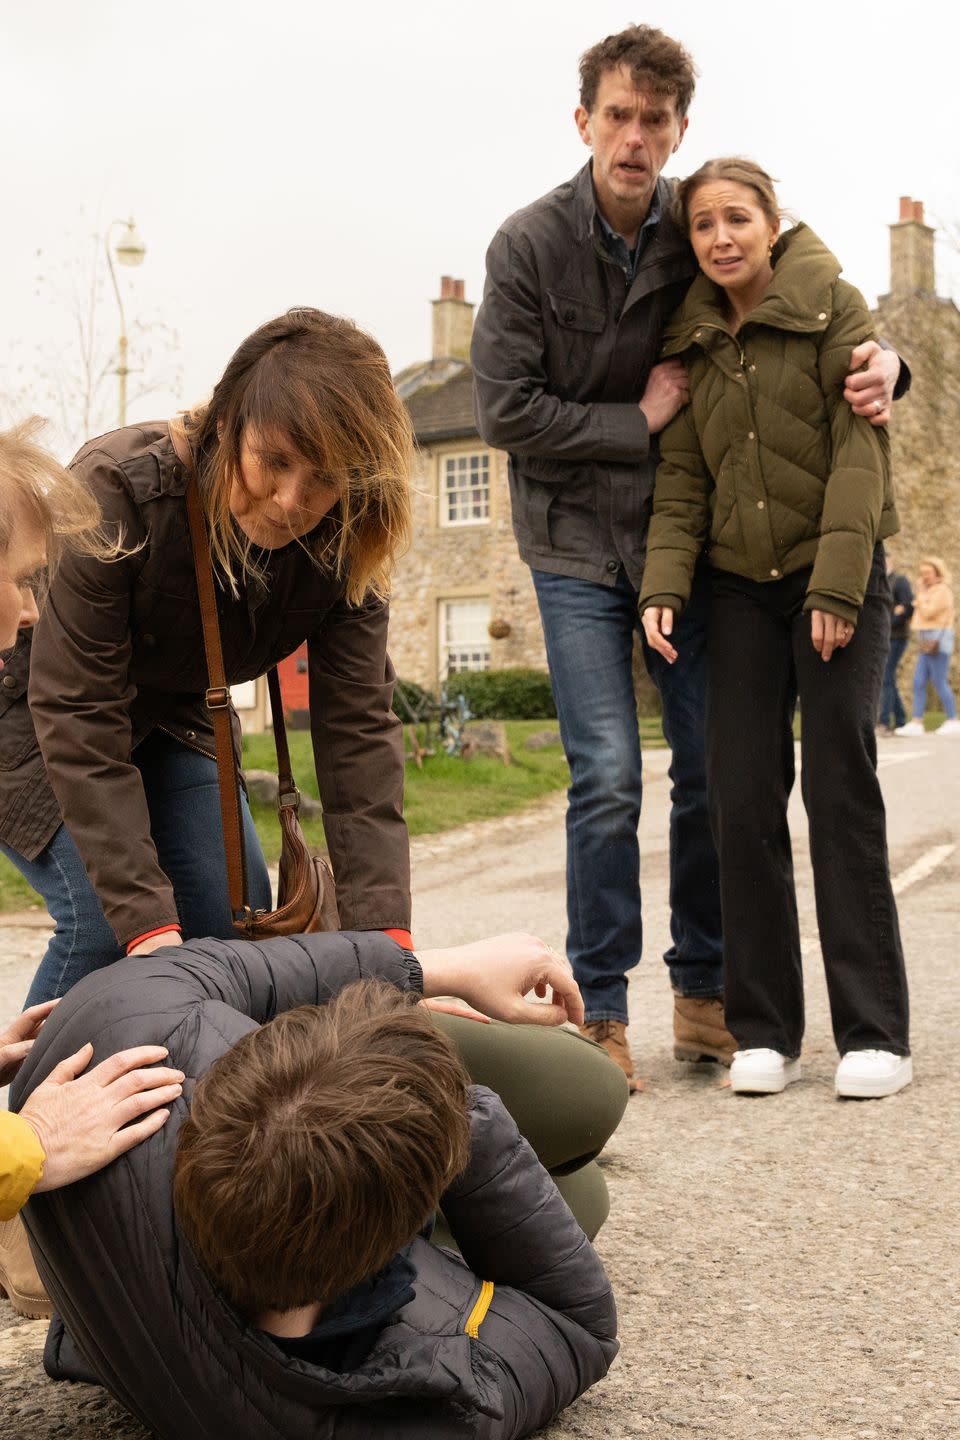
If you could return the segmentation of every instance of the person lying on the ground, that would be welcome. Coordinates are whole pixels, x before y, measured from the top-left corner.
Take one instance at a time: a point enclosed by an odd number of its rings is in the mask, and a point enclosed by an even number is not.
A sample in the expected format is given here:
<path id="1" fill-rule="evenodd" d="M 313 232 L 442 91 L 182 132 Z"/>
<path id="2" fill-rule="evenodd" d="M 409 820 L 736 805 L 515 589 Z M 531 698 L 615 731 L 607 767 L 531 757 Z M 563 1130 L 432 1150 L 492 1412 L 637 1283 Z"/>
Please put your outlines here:
<path id="1" fill-rule="evenodd" d="M 24 1212 L 39 1267 L 65 1326 L 51 1331 L 47 1372 L 101 1382 L 161 1440 L 270 1437 L 511 1440 L 537 1430 L 604 1374 L 617 1350 L 615 1305 L 604 1269 L 579 1224 L 495 1093 L 469 1084 L 456 1054 L 420 998 L 451 994 L 499 1019 L 539 1018 L 523 995 L 551 990 L 553 1023 L 583 1014 L 569 969 L 542 943 L 524 935 L 413 956 L 382 933 L 320 934 L 261 942 L 199 941 L 97 970 L 74 987 L 47 1023 L 24 1066 L 12 1098 L 20 1106 L 83 1035 L 92 1034 L 97 1058 L 129 1044 L 163 1043 L 187 1077 L 167 1127 L 109 1167 L 70 1189 L 33 1198 Z M 427 1241 L 431 1217 L 439 1207 L 464 1259 Z M 577 1035 L 560 1033 L 555 1048 L 597 1057 L 597 1075 L 621 1075 Z"/>

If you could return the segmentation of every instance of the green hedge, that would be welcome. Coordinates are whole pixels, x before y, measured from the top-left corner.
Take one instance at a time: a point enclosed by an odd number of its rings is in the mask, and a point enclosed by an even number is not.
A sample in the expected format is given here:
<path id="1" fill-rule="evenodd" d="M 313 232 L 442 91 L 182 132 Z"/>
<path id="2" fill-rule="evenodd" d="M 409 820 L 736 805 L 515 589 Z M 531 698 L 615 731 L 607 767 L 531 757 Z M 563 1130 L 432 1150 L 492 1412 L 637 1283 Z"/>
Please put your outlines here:
<path id="1" fill-rule="evenodd" d="M 462 693 L 471 712 L 476 718 L 494 718 L 506 720 L 525 720 L 556 719 L 556 712 L 548 676 L 545 672 L 521 668 L 508 668 L 503 670 L 459 673 L 450 677 L 446 686 L 448 696 L 452 699 Z"/>

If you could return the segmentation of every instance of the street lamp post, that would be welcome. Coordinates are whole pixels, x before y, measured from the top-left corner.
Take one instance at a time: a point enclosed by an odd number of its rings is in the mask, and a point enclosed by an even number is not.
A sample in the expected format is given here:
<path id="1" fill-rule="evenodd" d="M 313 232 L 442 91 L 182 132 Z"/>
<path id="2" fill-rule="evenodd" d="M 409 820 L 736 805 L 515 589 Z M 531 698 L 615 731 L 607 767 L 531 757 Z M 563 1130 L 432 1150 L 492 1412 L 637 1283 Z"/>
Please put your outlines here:
<path id="1" fill-rule="evenodd" d="M 128 341 L 123 303 L 116 275 L 113 257 L 121 264 L 129 266 L 139 266 L 145 257 L 146 249 L 136 230 L 133 219 L 126 222 L 116 220 L 109 225 L 106 234 L 106 251 L 109 271 L 120 314 L 120 332 L 118 344 L 118 361 L 115 372 L 118 377 L 118 424 L 121 429 L 126 423 L 128 360 Z M 112 233 L 118 225 L 125 225 L 125 230 L 114 246 L 112 255 L 110 241 Z"/>

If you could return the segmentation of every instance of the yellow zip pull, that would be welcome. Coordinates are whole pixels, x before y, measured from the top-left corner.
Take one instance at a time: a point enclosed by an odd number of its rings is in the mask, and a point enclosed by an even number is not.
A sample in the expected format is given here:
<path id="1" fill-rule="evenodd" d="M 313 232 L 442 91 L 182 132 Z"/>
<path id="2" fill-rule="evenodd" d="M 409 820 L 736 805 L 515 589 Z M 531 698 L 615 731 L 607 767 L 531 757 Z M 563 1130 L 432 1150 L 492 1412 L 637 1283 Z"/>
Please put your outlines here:
<path id="1" fill-rule="evenodd" d="M 470 1313 L 465 1326 L 465 1332 L 473 1339 L 478 1339 L 479 1328 L 483 1321 L 491 1304 L 494 1292 L 494 1283 L 490 1281 L 482 1281 L 479 1295 Z"/>

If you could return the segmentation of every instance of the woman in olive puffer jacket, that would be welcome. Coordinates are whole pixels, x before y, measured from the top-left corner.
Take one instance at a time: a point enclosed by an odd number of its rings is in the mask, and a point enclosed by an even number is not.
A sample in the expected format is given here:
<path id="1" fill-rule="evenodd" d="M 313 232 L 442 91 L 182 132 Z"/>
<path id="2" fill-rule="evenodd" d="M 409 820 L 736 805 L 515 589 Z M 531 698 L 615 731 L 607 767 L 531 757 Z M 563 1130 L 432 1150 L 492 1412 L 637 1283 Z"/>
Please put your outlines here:
<path id="1" fill-rule="evenodd" d="M 692 403 L 663 432 L 640 608 L 648 642 L 671 662 L 677 657 L 669 634 L 688 597 L 695 564 L 705 548 L 712 592 L 709 640 L 708 775 L 712 820 L 720 857 L 727 1025 L 740 1044 L 730 1075 L 734 1091 L 773 1093 L 800 1077 L 804 987 L 786 805 L 794 778 L 793 717 L 799 699 L 802 710 L 802 792 L 808 815 L 818 919 L 836 1043 L 842 1057 L 836 1075 L 837 1094 L 867 1098 L 892 1094 L 910 1082 L 907 986 L 886 848 L 884 807 L 877 777 L 874 724 L 889 633 L 881 540 L 898 530 L 886 433 L 879 404 L 875 424 L 854 415 L 842 394 L 852 348 L 875 335 L 863 297 L 840 277 L 840 264 L 808 227 L 798 223 L 781 237 L 778 203 L 769 176 L 749 160 L 711 160 L 678 188 L 676 203 L 702 270 L 666 330 L 663 354 L 683 356 L 690 373 Z"/>

